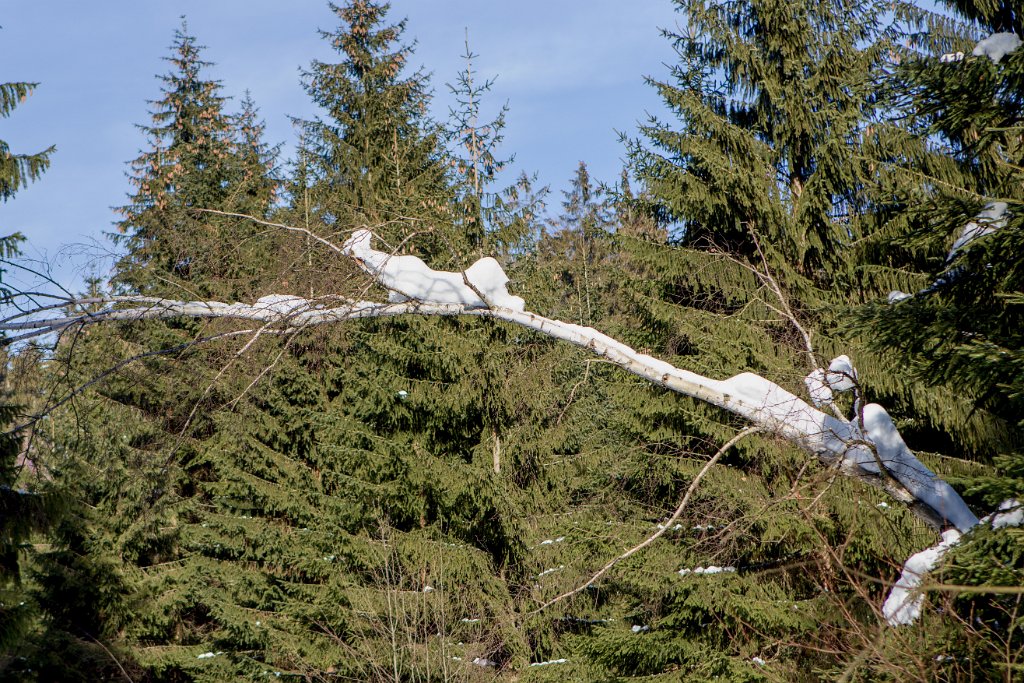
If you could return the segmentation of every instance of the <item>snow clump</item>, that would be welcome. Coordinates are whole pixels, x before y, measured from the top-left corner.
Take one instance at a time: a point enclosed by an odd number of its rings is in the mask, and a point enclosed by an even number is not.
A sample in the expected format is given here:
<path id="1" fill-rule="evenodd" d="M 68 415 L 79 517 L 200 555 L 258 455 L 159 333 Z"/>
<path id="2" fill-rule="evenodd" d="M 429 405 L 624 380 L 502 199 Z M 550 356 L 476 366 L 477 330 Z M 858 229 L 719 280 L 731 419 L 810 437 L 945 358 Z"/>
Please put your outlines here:
<path id="1" fill-rule="evenodd" d="M 923 576 L 934 569 L 949 550 L 961 541 L 962 535 L 959 531 L 952 529 L 942 533 L 942 540 L 936 545 L 921 551 L 911 556 L 904 565 L 900 578 L 892 589 L 883 606 L 883 615 L 891 626 L 913 624 L 920 615 L 924 595 L 917 590 L 923 580 Z M 1024 504 L 1015 499 L 1008 499 L 1001 503 L 997 511 L 981 519 L 980 524 L 989 524 L 992 529 L 1021 526 L 1024 522 Z"/>
<path id="2" fill-rule="evenodd" d="M 1004 202 L 992 202 L 964 227 L 960 235 L 954 243 L 947 257 L 947 263 L 951 262 L 959 251 L 978 238 L 993 233 L 1006 225 L 1008 204 Z"/>
<path id="3" fill-rule="evenodd" d="M 532 667 L 536 667 L 552 665 L 563 664 L 568 663 L 569 660 L 564 658 L 559 659 L 545 661 L 530 663 L 529 666 Z"/>
<path id="4" fill-rule="evenodd" d="M 991 516 L 991 525 L 993 529 L 998 529 L 1006 527 L 1016 527 L 1024 524 L 1024 504 L 1014 499 L 1009 499 L 1001 503 L 996 514 Z"/>
<path id="5" fill-rule="evenodd" d="M 855 387 L 856 372 L 848 356 L 840 355 L 832 360 L 827 371 L 821 368 L 815 369 L 804 378 L 804 382 L 813 403 L 816 407 L 825 407 L 832 404 L 834 397 L 834 392 L 847 392 Z"/>
<path id="6" fill-rule="evenodd" d="M 925 575 L 933 570 L 949 549 L 959 542 L 961 535 L 959 531 L 952 529 L 942 533 L 942 541 L 938 544 L 912 555 L 906 562 L 900 577 L 883 604 L 883 615 L 889 624 L 894 626 L 912 624 L 919 618 L 924 598 L 924 594 L 917 591 Z"/>
<path id="7" fill-rule="evenodd" d="M 310 302 L 304 298 L 292 295 L 271 294 L 266 296 L 260 297 L 255 303 L 253 307 L 255 308 L 267 310 L 285 315 L 293 313 L 310 307 Z"/>
<path id="8" fill-rule="evenodd" d="M 723 573 L 732 573 L 736 572 L 736 568 L 732 566 L 727 566 L 721 567 L 712 565 L 707 567 L 699 566 L 693 569 L 682 568 L 678 573 L 682 576 L 686 576 L 690 574 L 703 575 L 709 575 Z"/>
<path id="9" fill-rule="evenodd" d="M 520 311 L 525 311 L 525 300 L 509 294 L 506 286 L 509 280 L 499 263 L 491 257 L 483 257 L 461 273 L 433 270 L 421 259 L 412 255 L 394 255 L 371 248 L 372 234 L 368 229 L 356 230 L 343 246 L 342 251 L 353 258 L 384 287 L 389 290 L 389 303 L 412 301 L 434 304 L 453 304 L 476 308 L 500 307 Z"/>
<path id="10" fill-rule="evenodd" d="M 994 63 L 998 63 L 1003 57 L 1015 51 L 1021 44 L 1021 39 L 1013 33 L 1007 32 L 997 32 L 982 40 L 976 45 L 972 52 L 972 56 L 978 57 L 985 56 L 989 57 Z"/>

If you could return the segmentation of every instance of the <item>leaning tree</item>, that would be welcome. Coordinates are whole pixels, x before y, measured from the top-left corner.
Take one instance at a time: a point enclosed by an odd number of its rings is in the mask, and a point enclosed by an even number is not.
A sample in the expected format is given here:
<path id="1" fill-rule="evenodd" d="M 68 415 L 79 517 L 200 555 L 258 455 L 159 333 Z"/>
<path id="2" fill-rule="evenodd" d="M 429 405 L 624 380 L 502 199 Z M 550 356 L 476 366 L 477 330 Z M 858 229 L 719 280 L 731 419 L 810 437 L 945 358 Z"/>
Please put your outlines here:
<path id="1" fill-rule="evenodd" d="M 249 303 L 203 300 L 191 301 L 132 295 L 105 295 L 89 297 L 56 297 L 54 304 L 24 305 L 24 298 L 37 295 L 11 296 L 16 308 L 0 319 L 0 330 L 8 334 L 6 345 L 106 323 L 126 323 L 156 319 L 217 319 L 235 322 L 231 329 L 217 333 L 217 338 L 246 337 L 243 351 L 263 336 L 295 333 L 307 328 L 353 320 L 407 316 L 466 316 L 504 321 L 582 348 L 656 385 L 716 406 L 745 420 L 753 430 L 774 435 L 812 455 L 835 472 L 881 490 L 904 505 L 937 531 L 946 529 L 942 543 L 929 553 L 930 562 L 919 558 L 909 564 L 900 586 L 914 588 L 915 576 L 933 568 L 946 548 L 979 524 L 979 519 L 951 486 L 922 463 L 907 446 L 885 408 L 860 397 L 856 368 L 845 355 L 806 376 L 807 397 L 802 397 L 757 374 L 743 373 L 724 379 L 709 378 L 668 363 L 634 349 L 593 328 L 550 318 L 528 310 L 523 299 L 508 292 L 508 278 L 497 260 L 486 256 L 461 272 L 432 270 L 421 258 L 373 249 L 373 232 L 361 227 L 341 246 L 301 228 L 252 219 L 278 229 L 300 233 L 343 258 L 352 259 L 387 295 L 387 302 L 334 294 L 309 299 L 293 295 L 269 294 Z M 886 611 L 892 622 L 901 624 L 914 617 L 920 601 L 903 595 Z M 832 397 L 842 392 L 853 392 L 853 409 L 845 414 Z M 1013 519 L 1014 511 L 1005 509 L 983 521 L 1002 525 Z"/>

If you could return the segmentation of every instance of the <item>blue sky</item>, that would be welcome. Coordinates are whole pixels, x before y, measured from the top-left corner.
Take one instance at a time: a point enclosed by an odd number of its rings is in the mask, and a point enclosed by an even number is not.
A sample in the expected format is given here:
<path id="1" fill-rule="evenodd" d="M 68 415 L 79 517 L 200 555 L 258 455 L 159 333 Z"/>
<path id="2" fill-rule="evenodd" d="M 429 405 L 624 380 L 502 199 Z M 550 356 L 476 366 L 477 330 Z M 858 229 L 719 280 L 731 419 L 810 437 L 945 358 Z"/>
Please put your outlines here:
<path id="1" fill-rule="evenodd" d="M 336 55 L 316 32 L 337 26 L 325 0 L 180 0 L 153 2 L 122 0 L 88 1 L 10 2 L 0 16 L 0 62 L 6 66 L 0 80 L 39 81 L 41 87 L 7 119 L 0 119 L 0 136 L 17 152 L 33 152 L 55 143 L 58 149 L 49 172 L 0 208 L 0 234 L 20 231 L 28 237 L 28 255 L 50 261 L 60 282 L 77 283 L 83 271 L 106 267 L 102 257 L 112 249 L 102 236 L 111 230 L 112 207 L 123 203 L 127 192 L 126 165 L 146 143 L 135 125 L 148 122 L 147 102 L 160 96 L 157 75 L 169 70 L 164 58 L 183 14 L 213 66 L 207 74 L 223 82 L 223 93 L 237 100 L 248 88 L 266 120 L 268 141 L 284 143 L 283 156 L 290 157 L 296 139 L 289 116 L 309 117 L 317 113 L 301 87 L 299 71 L 313 59 L 332 60 Z M 587 162 L 595 179 L 614 181 L 622 165 L 623 150 L 614 131 L 635 132 L 636 122 L 663 110 L 654 90 L 643 83 L 643 76 L 664 77 L 674 54 L 658 28 L 675 27 L 679 19 L 670 0 L 517 0 L 513 2 L 474 0 L 393 0 L 390 18 L 408 18 L 406 41 L 417 41 L 413 63 L 432 73 L 434 117 L 445 117 L 451 102 L 445 82 L 454 82 L 461 67 L 466 29 L 480 77 L 497 77 L 483 114 L 495 113 L 506 100 L 510 104 L 504 150 L 517 156 L 506 180 L 522 171 L 539 173 L 540 184 L 550 184 L 555 208 L 579 160 Z"/>

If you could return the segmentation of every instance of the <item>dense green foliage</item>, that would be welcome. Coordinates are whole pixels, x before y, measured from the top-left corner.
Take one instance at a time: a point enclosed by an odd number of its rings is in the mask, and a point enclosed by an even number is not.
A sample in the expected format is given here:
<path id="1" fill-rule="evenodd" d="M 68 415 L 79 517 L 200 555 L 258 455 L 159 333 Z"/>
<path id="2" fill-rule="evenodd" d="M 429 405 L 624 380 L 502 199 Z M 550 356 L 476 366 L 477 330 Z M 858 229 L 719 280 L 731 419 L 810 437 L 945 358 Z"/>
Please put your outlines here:
<path id="1" fill-rule="evenodd" d="M 0 424 L 4 428 L 0 438 L 0 670 L 20 671 L 24 666 L 25 656 L 33 650 L 39 612 L 24 582 L 24 562 L 32 547 L 32 541 L 44 536 L 60 516 L 60 495 L 52 491 L 41 478 L 28 451 L 33 432 L 24 428 L 34 395 L 32 391 L 21 386 L 12 378 L 11 365 L 21 363 L 34 364 L 35 356 L 30 349 L 12 361 L 4 352 L 0 369 Z M 7 202 L 18 191 L 39 178 L 48 167 L 54 147 L 32 155 L 12 154 L 7 142 L 0 140 L 0 201 Z M 15 233 L 0 238 L 0 301 L 8 303 L 17 288 L 4 281 L 10 263 L 18 256 L 22 235 Z M 16 106 L 25 99 L 38 83 L 0 83 L 0 118 L 7 118 Z"/>
<path id="2" fill-rule="evenodd" d="M 612 241 L 615 264 L 625 271 L 605 298 L 617 336 L 702 374 L 719 378 L 752 371 L 803 394 L 802 377 L 842 350 L 855 358 L 871 398 L 915 390 L 897 375 L 872 371 L 881 364 L 844 336 L 843 310 L 859 299 L 849 252 L 875 225 L 861 132 L 879 117 L 874 86 L 891 47 L 880 7 L 868 3 L 679 2 L 688 30 L 670 36 L 681 59 L 665 82 L 654 82 L 677 120 L 651 120 L 643 130 L 645 139 L 631 144 L 632 166 L 645 192 L 629 202 L 668 229 L 664 240 L 653 230 L 619 232 Z M 645 558 L 645 566 L 662 566 L 661 577 L 638 572 L 619 578 L 633 614 L 645 615 L 651 632 L 628 639 L 611 628 L 587 641 L 586 651 L 620 677 L 662 675 L 667 680 L 749 679 L 766 673 L 786 681 L 833 677 L 882 627 L 870 604 L 881 597 L 881 586 L 862 583 L 850 570 L 877 576 L 925 535 L 902 513 L 876 506 L 876 496 L 852 486 L 835 484 L 834 476 L 785 445 L 753 436 L 739 444 L 701 489 L 700 504 L 684 517 L 676 538 Z M 736 428 L 724 414 L 694 401 L 632 394 L 617 407 L 633 437 L 651 452 L 634 485 L 654 488 L 649 504 L 677 498 L 704 458 Z M 736 574 L 669 578 L 673 561 L 678 567 L 735 566 Z M 660 460 L 675 455 L 672 467 Z"/>
<path id="3" fill-rule="evenodd" d="M 1021 644 L 1016 593 L 940 593 L 919 625 L 893 629 L 878 609 L 904 558 L 934 540 L 933 532 L 899 505 L 825 467 L 783 441 L 752 434 L 725 453 L 663 536 L 579 591 L 606 563 L 658 532 L 712 454 L 744 425 L 723 411 L 651 386 L 583 352 L 497 321 L 406 317 L 280 332 L 186 319 L 69 329 L 49 352 L 25 349 L 10 359 L 6 395 L 48 415 L 36 441 L 11 432 L 0 441 L 0 647 L 0 672 L 29 680 L 575 680 L 1012 680 Z M 911 446 L 984 509 L 1022 493 L 1021 225 L 1019 115 L 1024 54 L 939 63 L 936 55 L 972 46 L 961 24 L 900 3 L 676 0 L 684 28 L 667 34 L 680 59 L 655 86 L 673 116 L 644 124 L 617 185 L 600 184 L 581 161 L 554 217 L 527 176 L 502 189 L 504 108 L 485 123 L 490 82 L 475 73 L 468 45 L 448 125 L 429 118 L 431 86 L 389 4 L 353 0 L 331 7 L 338 25 L 322 33 L 336 57 L 311 63 L 302 80 L 321 116 L 299 123 L 297 156 L 282 173 L 248 97 L 234 115 L 185 25 L 176 33 L 141 155 L 129 167 L 134 190 L 121 210 L 113 291 L 157 297 L 253 301 L 272 292 L 327 305 L 338 295 L 384 299 L 385 292 L 329 247 L 366 225 L 389 251 L 418 255 L 436 269 L 461 270 L 484 253 L 498 257 L 531 311 L 601 330 L 672 364 L 718 379 L 753 371 L 802 396 L 804 375 L 842 352 L 854 357 L 865 399 L 887 404 Z M 968 535 L 939 576 L 946 584 L 1020 586 L 1024 564 L 1020 530 L 983 528 Z M 39 536 L 46 507 L 6 511 L 44 500 L 18 492 L 16 464 L 29 456 L 67 503 L 50 538 Z M 1020 34 L 1018 14 L 1000 3 L 958 3 L 963 18 Z M 1010 205 L 986 233 L 945 258 L 960 229 L 994 200 Z M 885 298 L 896 287 L 917 293 L 895 304 Z M 14 595 L 25 596 L 32 610 L 10 609 Z M 19 567 L 27 541 L 41 541 Z"/>
<path id="4" fill-rule="evenodd" d="M 901 209 L 866 251 L 872 257 L 866 267 L 890 277 L 893 285 L 911 294 L 893 302 L 880 297 L 859 311 L 859 328 L 875 348 L 898 360 L 920 382 L 968 397 L 978 413 L 991 416 L 985 440 L 966 442 L 965 450 L 993 458 L 995 469 L 963 473 L 962 486 L 982 506 L 989 509 L 1008 499 L 1024 499 L 1024 321 L 1021 294 L 1024 289 L 1024 232 L 1021 135 L 1024 125 L 1020 105 L 1024 92 L 1024 53 L 1018 50 L 997 60 L 972 53 L 972 42 L 947 42 L 946 52 L 963 51 L 965 59 L 943 63 L 925 55 L 912 55 L 895 74 L 902 97 L 898 103 L 919 145 L 909 154 L 892 153 L 887 160 L 889 177 L 902 180 L 902 191 L 895 195 Z M 982 592 L 952 592 L 943 599 L 946 617 L 929 623 L 926 633 L 950 653 L 943 675 L 973 680 L 1011 680 L 1024 671 L 1017 655 L 1022 646 L 1018 595 Z M 963 586 L 989 585 L 1019 587 L 1024 581 L 1024 536 L 1018 528 L 973 533 L 956 551 L 944 571 L 943 582 Z M 961 1 L 949 4 L 977 23 L 981 38 L 997 32 L 1023 33 L 1018 3 Z"/>
<path id="5" fill-rule="evenodd" d="M 205 330 L 186 321 L 69 333 L 63 337 L 42 369 L 47 403 L 57 406 L 37 446 L 38 458 L 69 499 L 69 512 L 55 531 L 53 543 L 35 558 L 32 575 L 37 599 L 47 612 L 42 639 L 48 646 L 30 662 L 40 680 L 98 680 L 137 671 L 145 655 L 125 649 L 129 643 L 157 646 L 188 619 L 186 599 L 167 609 L 153 597 L 167 594 L 175 579 L 154 567 L 179 566 L 188 549 L 183 542 L 182 522 L 194 518 L 194 491 L 203 471 L 193 463 L 200 442 L 211 435 L 209 408 L 220 398 L 197 379 L 214 377 L 221 356 L 183 353 Z M 273 245 L 261 238 L 251 221 L 196 212 L 196 208 L 265 215 L 274 196 L 273 151 L 265 146 L 252 102 L 246 100 L 238 117 L 225 114 L 218 84 L 203 78 L 199 48 L 184 27 L 176 33 L 161 99 L 154 102 L 152 125 L 143 128 L 152 147 L 131 165 L 135 189 L 118 225 L 127 254 L 117 265 L 113 285 L 118 290 L 157 296 L 249 296 L 265 283 L 256 280 Z M 98 377 L 110 378 L 83 394 L 79 388 Z"/>

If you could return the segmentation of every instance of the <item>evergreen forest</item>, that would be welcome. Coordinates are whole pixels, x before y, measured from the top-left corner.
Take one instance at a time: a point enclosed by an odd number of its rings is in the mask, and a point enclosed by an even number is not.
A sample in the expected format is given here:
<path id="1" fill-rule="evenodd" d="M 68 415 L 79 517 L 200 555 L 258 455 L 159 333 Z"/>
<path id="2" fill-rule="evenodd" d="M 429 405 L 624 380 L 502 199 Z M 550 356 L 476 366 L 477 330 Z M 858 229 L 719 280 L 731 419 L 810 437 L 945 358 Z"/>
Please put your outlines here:
<path id="1" fill-rule="evenodd" d="M 0 224 L 0 391 L 0 680 L 165 683 L 284 680 L 301 682 L 1024 681 L 1024 288 L 1024 48 L 1024 3 L 1014 0 L 768 0 L 671 0 L 680 21 L 662 32 L 676 59 L 647 78 L 667 113 L 636 113 L 640 131 L 621 140 L 624 165 L 618 178 L 595 178 L 581 160 L 563 192 L 552 192 L 528 174 L 510 178 L 505 112 L 467 45 L 463 72 L 439 75 L 417 65 L 414 28 L 386 1 L 337 0 L 321 36 L 334 56 L 308 62 L 299 78 L 321 115 L 297 121 L 294 149 L 267 138 L 258 101 L 229 98 L 186 23 L 168 37 L 167 70 L 145 99 L 152 116 L 137 126 L 140 154 L 125 166 L 131 187 L 110 230 L 117 263 L 74 293 L 20 287 L 25 237 Z M 29 183 L 42 188 L 59 154 L 0 139 L 0 202 L 13 202 Z M 729 407 L 754 387 L 792 400 L 855 437 L 811 433 L 763 405 L 747 413 Z M 9 118 L 40 83 L 0 82 L 0 117 Z M 463 300 L 415 296 L 410 272 L 450 284 Z M 445 118 L 431 114 L 431 96 L 447 86 L 458 103 Z M 729 390 L 716 398 L 679 385 L 692 374 Z M 485 265 L 502 278 L 470 279 Z"/>

